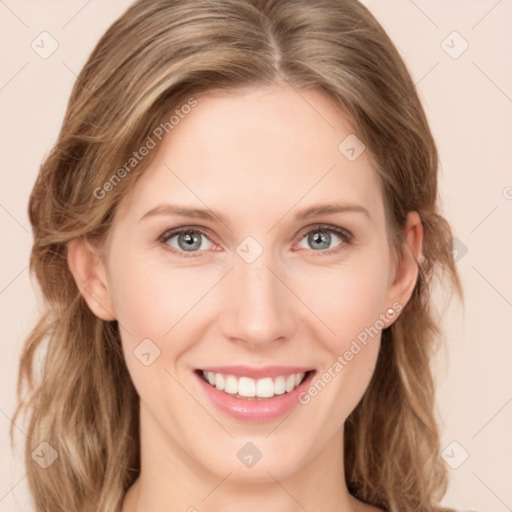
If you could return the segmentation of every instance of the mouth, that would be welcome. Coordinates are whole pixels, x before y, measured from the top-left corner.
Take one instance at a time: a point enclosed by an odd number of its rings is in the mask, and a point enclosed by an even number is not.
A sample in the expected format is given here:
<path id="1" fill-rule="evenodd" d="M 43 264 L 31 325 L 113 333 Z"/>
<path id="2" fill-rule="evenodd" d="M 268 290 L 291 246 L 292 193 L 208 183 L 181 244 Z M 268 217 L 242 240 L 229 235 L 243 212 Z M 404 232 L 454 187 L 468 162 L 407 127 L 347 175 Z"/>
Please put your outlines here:
<path id="1" fill-rule="evenodd" d="M 208 399 L 220 412 L 240 421 L 256 423 L 275 420 L 290 412 L 300 404 L 299 397 L 311 383 L 316 370 L 303 367 L 279 367 L 253 368 L 245 366 L 205 367 L 194 371 L 199 385 Z"/>
<path id="2" fill-rule="evenodd" d="M 195 370 L 196 374 L 205 382 L 216 389 L 230 395 L 235 398 L 245 400 L 268 400 L 280 395 L 284 395 L 292 392 L 302 384 L 315 370 L 308 370 L 304 372 L 289 373 L 280 375 L 263 377 L 258 379 L 243 375 L 242 376 L 218 372 L 202 370 Z"/>

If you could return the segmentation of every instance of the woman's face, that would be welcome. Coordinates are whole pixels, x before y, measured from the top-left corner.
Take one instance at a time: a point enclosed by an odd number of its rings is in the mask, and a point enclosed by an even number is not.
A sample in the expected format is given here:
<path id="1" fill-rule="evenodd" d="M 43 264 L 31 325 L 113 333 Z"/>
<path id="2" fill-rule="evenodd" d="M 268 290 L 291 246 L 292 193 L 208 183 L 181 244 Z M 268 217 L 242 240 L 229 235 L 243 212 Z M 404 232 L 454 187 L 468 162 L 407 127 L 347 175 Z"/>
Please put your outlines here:
<path id="1" fill-rule="evenodd" d="M 169 461 L 181 460 L 184 465 L 240 481 L 269 480 L 269 473 L 278 480 L 333 452 L 340 459 L 343 422 L 359 402 L 370 381 L 378 355 L 381 329 L 392 323 L 407 300 L 416 279 L 413 270 L 396 272 L 386 231 L 383 199 L 376 173 L 370 166 L 368 156 L 343 114 L 318 91 L 296 91 L 286 86 L 197 96 L 198 103 L 154 150 L 159 153 L 118 209 L 105 248 L 105 295 L 96 298 L 119 322 L 126 363 L 141 400 L 142 452 L 162 470 Z M 213 386 L 201 376 L 204 370 L 211 372 Z"/>

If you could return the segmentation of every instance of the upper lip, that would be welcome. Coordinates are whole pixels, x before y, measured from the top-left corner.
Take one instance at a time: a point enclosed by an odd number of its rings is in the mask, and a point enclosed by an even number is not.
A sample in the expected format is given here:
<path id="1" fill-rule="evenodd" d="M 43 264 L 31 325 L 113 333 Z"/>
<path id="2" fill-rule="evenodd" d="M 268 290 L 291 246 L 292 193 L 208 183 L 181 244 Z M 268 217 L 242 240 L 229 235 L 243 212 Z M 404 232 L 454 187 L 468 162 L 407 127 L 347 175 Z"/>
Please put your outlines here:
<path id="1" fill-rule="evenodd" d="M 310 367 L 288 366 L 273 366 L 257 367 L 242 365 L 236 365 L 232 366 L 211 366 L 199 368 L 203 371 L 235 376 L 240 377 L 247 377 L 255 379 L 269 377 L 286 376 L 294 374 L 305 373 L 314 369 Z"/>

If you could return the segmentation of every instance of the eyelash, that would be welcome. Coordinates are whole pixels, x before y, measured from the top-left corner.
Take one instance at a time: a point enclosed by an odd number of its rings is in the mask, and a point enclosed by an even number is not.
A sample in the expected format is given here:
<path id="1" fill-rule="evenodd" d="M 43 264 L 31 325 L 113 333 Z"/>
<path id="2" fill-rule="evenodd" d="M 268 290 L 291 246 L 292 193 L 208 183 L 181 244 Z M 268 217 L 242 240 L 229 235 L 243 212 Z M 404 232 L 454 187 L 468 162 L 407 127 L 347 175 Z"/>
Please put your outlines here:
<path id="1" fill-rule="evenodd" d="M 317 251 L 312 251 L 318 253 L 317 256 L 328 256 L 342 251 L 346 245 L 350 245 L 353 241 L 353 235 L 348 231 L 342 228 L 330 225 L 322 224 L 317 224 L 307 231 L 303 232 L 298 240 L 300 241 L 307 235 L 312 232 L 319 231 L 333 233 L 340 237 L 343 241 L 337 248 Z M 192 257 L 198 257 L 202 251 L 198 251 L 188 254 L 184 251 L 178 250 L 166 243 L 173 237 L 182 233 L 190 232 L 199 233 L 209 239 L 208 236 L 208 232 L 202 228 L 191 226 L 185 226 L 178 228 L 174 228 L 166 231 L 156 240 L 166 246 L 166 249 L 178 254 L 181 257 L 187 258 Z"/>

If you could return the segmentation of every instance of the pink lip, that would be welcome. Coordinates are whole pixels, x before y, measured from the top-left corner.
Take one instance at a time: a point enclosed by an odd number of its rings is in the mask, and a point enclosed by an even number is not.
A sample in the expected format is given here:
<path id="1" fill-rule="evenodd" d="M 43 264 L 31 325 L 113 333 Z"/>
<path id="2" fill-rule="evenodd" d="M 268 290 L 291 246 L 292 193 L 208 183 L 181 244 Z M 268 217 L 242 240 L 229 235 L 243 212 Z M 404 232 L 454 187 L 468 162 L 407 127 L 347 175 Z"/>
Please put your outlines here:
<path id="1" fill-rule="evenodd" d="M 255 379 L 263 378 L 267 377 L 288 376 L 292 374 L 305 373 L 312 370 L 312 368 L 302 367 L 280 366 L 270 366 L 257 368 L 249 366 L 238 365 L 234 366 L 212 366 L 200 368 L 201 370 L 224 374 L 225 375 L 232 375 L 238 377 L 249 377 Z"/>
<path id="2" fill-rule="evenodd" d="M 298 395 L 309 386 L 315 372 L 311 371 L 300 385 L 291 392 L 278 395 L 268 399 L 242 399 L 218 390 L 205 381 L 200 375 L 200 372 L 194 372 L 200 384 L 208 397 L 219 410 L 235 419 L 253 423 L 271 421 L 283 416 L 299 404 Z M 233 375 L 237 375 L 226 371 L 227 367 L 222 367 L 222 371 L 215 370 L 218 373 L 227 373 Z M 290 373 L 302 373 L 308 370 L 300 369 L 296 372 L 294 368 Z M 288 373 L 279 373 L 278 371 L 277 375 L 285 375 Z M 242 374 L 246 376 L 251 376 L 247 373 Z M 287 371 L 291 368 L 287 366 Z M 268 372 L 264 375 L 268 376 Z"/>

